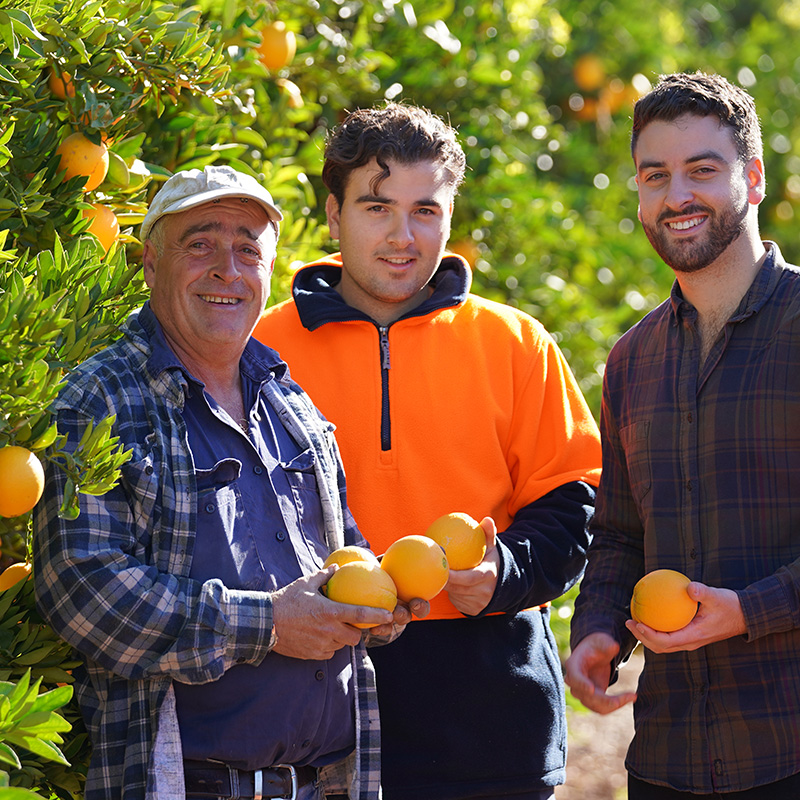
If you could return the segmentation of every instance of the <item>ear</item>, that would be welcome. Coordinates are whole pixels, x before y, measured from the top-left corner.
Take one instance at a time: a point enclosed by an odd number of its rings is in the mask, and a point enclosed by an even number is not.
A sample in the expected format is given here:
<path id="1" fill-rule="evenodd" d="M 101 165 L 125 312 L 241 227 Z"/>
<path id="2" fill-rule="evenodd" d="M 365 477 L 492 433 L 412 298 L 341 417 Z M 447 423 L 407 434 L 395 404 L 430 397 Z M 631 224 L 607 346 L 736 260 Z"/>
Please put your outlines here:
<path id="1" fill-rule="evenodd" d="M 748 199 L 751 204 L 756 205 L 760 204 L 764 199 L 766 195 L 766 188 L 763 161 L 757 157 L 753 157 L 748 163 L 745 168 L 745 172 L 748 188 Z"/>
<path id="2" fill-rule="evenodd" d="M 333 194 L 329 194 L 325 207 L 328 224 L 330 230 L 330 234 L 333 239 L 339 239 L 340 227 L 340 206 Z"/>
<path id="3" fill-rule="evenodd" d="M 637 207 L 637 217 L 641 224 L 642 221 L 642 218 L 641 207 L 639 204 Z"/>
<path id="4" fill-rule="evenodd" d="M 155 263 L 157 259 L 157 252 L 153 243 L 148 238 L 144 244 L 142 256 L 143 268 L 143 277 L 148 287 L 152 290 L 155 280 Z"/>

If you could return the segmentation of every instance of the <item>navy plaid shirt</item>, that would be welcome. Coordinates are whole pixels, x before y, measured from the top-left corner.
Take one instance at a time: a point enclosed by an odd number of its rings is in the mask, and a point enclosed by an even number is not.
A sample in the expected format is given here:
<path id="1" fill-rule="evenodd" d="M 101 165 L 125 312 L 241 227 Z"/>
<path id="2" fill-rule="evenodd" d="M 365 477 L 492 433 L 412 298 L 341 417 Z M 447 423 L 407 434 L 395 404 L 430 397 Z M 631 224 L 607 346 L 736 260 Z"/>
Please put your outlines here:
<path id="1" fill-rule="evenodd" d="M 769 252 L 754 282 L 701 367 L 696 310 L 682 298 L 676 282 L 671 297 L 621 338 L 610 353 L 605 377 L 602 415 L 603 469 L 592 527 L 593 541 L 571 632 L 574 645 L 592 631 L 608 632 L 629 652 L 636 642 L 625 628 L 633 584 L 646 572 L 658 568 L 672 568 L 708 585 L 736 590 L 742 605 L 748 633 L 689 652 L 659 655 L 648 650 L 634 710 L 636 732 L 625 764 L 637 778 L 683 790 L 706 793 L 743 790 L 778 780 L 800 771 L 800 336 L 800 270 L 785 263 L 776 245 L 768 242 Z"/>
<path id="2" fill-rule="evenodd" d="M 65 479 L 62 471 L 49 467 L 43 500 L 37 505 L 34 522 L 34 574 L 38 607 L 56 631 L 82 654 L 86 669 L 76 676 L 76 693 L 92 737 L 93 751 L 86 787 L 85 800 L 155 800 L 159 770 L 183 777 L 179 742 L 167 739 L 165 750 L 154 756 L 155 737 L 170 736 L 173 708 L 171 682 L 202 683 L 215 680 L 236 663 L 260 664 L 269 651 L 273 612 L 269 593 L 229 588 L 216 579 L 202 583 L 189 578 L 196 527 L 197 485 L 182 412 L 187 382 L 180 368 L 158 365 L 152 357 L 157 322 L 148 304 L 125 323 L 121 339 L 71 372 L 54 408 L 60 433 L 66 433 L 74 449 L 88 423 L 116 413 L 114 432 L 133 453 L 117 486 L 101 497 L 80 495 L 80 515 L 74 521 L 58 517 Z M 274 373 L 261 389 L 294 440 L 313 452 L 328 547 L 364 543 L 346 505 L 344 474 L 330 423 L 323 419 L 274 351 L 251 339 L 242 357 L 242 368 L 261 375 Z M 351 782 L 358 800 L 377 800 L 379 793 L 379 730 L 374 674 L 362 644 L 351 652 L 356 690 L 357 774 L 330 776 Z"/>

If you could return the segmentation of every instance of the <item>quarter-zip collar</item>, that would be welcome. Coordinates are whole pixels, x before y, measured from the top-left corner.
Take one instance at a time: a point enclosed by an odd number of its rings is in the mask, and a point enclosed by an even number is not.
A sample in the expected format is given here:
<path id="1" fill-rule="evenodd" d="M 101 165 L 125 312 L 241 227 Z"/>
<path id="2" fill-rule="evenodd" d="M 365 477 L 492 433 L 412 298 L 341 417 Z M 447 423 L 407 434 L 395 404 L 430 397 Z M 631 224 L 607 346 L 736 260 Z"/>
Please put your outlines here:
<path id="1" fill-rule="evenodd" d="M 357 320 L 362 320 L 377 324 L 368 315 L 348 305 L 335 288 L 340 280 L 342 268 L 340 253 L 306 265 L 295 274 L 292 291 L 302 325 L 312 331 L 327 323 Z M 424 302 L 399 319 L 425 316 L 445 308 L 455 307 L 465 302 L 471 285 L 471 274 L 467 263 L 459 256 L 450 254 L 444 257 L 431 281 L 433 292 Z"/>

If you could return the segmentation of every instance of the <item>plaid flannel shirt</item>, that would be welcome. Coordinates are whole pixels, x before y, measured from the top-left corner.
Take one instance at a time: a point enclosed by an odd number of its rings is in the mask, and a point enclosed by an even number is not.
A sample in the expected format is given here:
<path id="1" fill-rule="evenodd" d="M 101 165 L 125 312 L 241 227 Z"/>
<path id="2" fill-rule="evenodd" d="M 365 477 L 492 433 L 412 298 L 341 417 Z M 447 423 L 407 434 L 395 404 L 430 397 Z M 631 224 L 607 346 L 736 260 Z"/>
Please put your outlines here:
<path id="1" fill-rule="evenodd" d="M 197 582 L 188 578 L 194 545 L 196 485 L 182 412 L 186 382 L 181 370 L 150 371 L 150 342 L 158 326 L 147 304 L 125 322 L 122 338 L 72 372 L 54 407 L 60 430 L 74 447 L 88 423 L 116 413 L 114 432 L 132 453 L 117 486 L 101 497 L 80 495 L 80 516 L 73 521 L 57 517 L 66 482 L 61 470 L 48 470 L 45 495 L 35 514 L 35 577 L 38 606 L 50 623 L 82 655 L 86 670 L 76 683 L 76 693 L 92 737 L 93 751 L 85 799 L 176 800 L 183 791 L 179 738 L 171 681 L 211 682 L 235 663 L 259 664 L 270 650 L 272 604 L 268 593 L 228 589 L 219 581 Z M 261 388 L 294 439 L 314 452 L 328 547 L 364 542 L 346 506 L 344 476 L 331 424 L 322 418 L 274 352 L 251 339 L 242 358 L 243 367 L 275 376 Z M 371 665 L 362 644 L 351 653 L 355 678 L 357 747 L 347 766 L 327 771 L 346 778 L 353 798 L 372 800 L 380 796 L 378 711 Z M 178 777 L 165 791 L 163 775 Z"/>
<path id="2" fill-rule="evenodd" d="M 672 568 L 708 585 L 736 590 L 741 602 L 748 633 L 687 652 L 659 655 L 648 650 L 634 710 L 636 732 L 625 763 L 634 775 L 649 782 L 700 793 L 737 791 L 774 782 L 800 770 L 800 270 L 785 263 L 776 245 L 767 242 L 770 251 L 754 281 L 701 367 L 696 310 L 683 299 L 676 283 L 671 298 L 648 315 L 615 345 L 607 364 L 601 422 L 603 465 L 586 571 L 572 624 L 573 645 L 593 631 L 606 631 L 622 644 L 623 657 L 636 643 L 625 627 L 633 585 L 644 573 L 657 568 Z"/>

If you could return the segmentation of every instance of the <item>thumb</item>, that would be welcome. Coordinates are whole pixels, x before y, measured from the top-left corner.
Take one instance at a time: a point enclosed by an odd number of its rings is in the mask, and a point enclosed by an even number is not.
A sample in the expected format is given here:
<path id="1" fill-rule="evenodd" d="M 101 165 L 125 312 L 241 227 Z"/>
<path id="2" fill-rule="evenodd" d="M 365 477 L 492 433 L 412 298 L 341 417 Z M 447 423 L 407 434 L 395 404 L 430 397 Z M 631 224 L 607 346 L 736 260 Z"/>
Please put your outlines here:
<path id="1" fill-rule="evenodd" d="M 691 599 L 701 603 L 707 601 L 709 594 L 711 591 L 710 587 L 702 583 L 695 581 L 691 581 L 687 587 L 687 593 Z"/>
<path id="2" fill-rule="evenodd" d="M 497 530 L 495 522 L 492 517 L 487 516 L 482 519 L 480 525 L 483 529 L 486 539 L 487 551 L 495 547 Z"/>
<path id="3" fill-rule="evenodd" d="M 310 589 L 317 590 L 325 585 L 338 568 L 338 565 L 332 564 L 332 565 L 304 577 Z"/>

